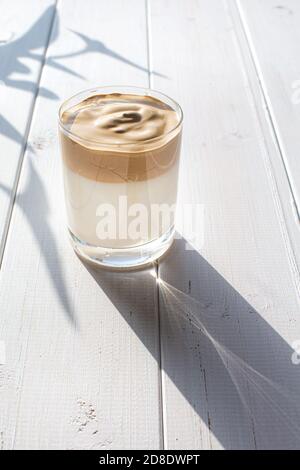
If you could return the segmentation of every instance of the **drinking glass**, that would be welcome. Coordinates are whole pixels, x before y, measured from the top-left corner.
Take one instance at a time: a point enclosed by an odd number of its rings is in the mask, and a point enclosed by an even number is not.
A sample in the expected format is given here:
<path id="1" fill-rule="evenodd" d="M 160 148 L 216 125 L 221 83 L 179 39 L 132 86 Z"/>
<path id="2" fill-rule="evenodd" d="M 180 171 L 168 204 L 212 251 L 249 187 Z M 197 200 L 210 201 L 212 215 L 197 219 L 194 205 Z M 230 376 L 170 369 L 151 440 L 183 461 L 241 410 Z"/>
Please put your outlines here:
<path id="1" fill-rule="evenodd" d="M 59 128 L 66 209 L 70 239 L 74 249 L 83 258 L 99 265 L 121 269 L 137 267 L 154 261 L 165 253 L 172 243 L 174 236 L 178 173 L 183 116 L 180 106 L 172 99 L 162 93 L 150 89 L 134 87 L 101 87 L 83 91 L 64 101 L 59 110 Z M 117 142 L 109 143 L 87 138 L 72 130 L 72 119 L 66 117 L 69 111 L 84 101 L 97 95 L 110 95 L 123 97 L 134 95 L 142 98 L 149 97 L 160 101 L 162 105 L 176 113 L 177 119 L 173 127 L 161 135 L 141 142 L 136 147 L 134 142 Z"/>

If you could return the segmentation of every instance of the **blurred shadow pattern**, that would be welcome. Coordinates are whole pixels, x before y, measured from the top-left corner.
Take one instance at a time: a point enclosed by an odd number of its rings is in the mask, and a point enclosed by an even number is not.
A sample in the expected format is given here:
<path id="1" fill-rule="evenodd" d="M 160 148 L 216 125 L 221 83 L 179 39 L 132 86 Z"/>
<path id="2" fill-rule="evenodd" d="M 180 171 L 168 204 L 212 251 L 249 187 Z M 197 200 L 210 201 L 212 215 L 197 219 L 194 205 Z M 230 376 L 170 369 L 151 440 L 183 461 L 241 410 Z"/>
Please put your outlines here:
<path id="1" fill-rule="evenodd" d="M 63 271 L 54 234 L 49 221 L 49 209 L 46 192 L 43 184 L 30 159 L 28 159 L 29 169 L 29 174 L 25 188 L 22 192 L 19 192 L 15 202 L 23 212 L 30 228 L 39 247 L 47 268 L 51 280 L 60 302 L 68 319 L 73 323 L 73 318 L 71 304 L 64 278 Z M 8 187 L 0 182 L 0 190 L 6 193 L 9 198 L 10 192 Z"/>
<path id="2" fill-rule="evenodd" d="M 43 97 L 53 100 L 60 98 L 55 92 L 42 86 L 37 87 L 35 82 L 25 78 L 12 78 L 15 74 L 28 75 L 31 69 L 23 63 L 24 58 L 39 61 L 43 68 L 45 57 L 35 51 L 45 45 L 45 32 L 49 31 L 46 43 L 46 48 L 59 37 L 59 18 L 55 6 L 49 6 L 27 32 L 15 40 L 11 38 L 5 42 L 0 42 L 0 83 L 5 86 L 25 91 L 34 94 L 38 92 Z M 27 220 L 38 243 L 49 271 L 52 282 L 68 318 L 72 319 L 70 303 L 63 277 L 63 270 L 60 263 L 55 238 L 48 221 L 49 210 L 47 196 L 42 182 L 34 168 L 33 164 L 29 160 L 30 170 L 30 175 L 25 191 L 16 199 L 26 216 Z M 74 31 L 73 33 L 80 37 L 84 44 L 79 50 L 56 56 L 50 56 L 46 58 L 46 65 L 73 76 L 84 78 L 84 77 L 58 61 L 88 53 L 104 54 L 144 72 L 149 74 L 147 69 L 128 59 L 109 48 L 101 41 L 89 37 L 82 33 Z M 0 134 L 18 143 L 22 147 L 27 147 L 34 155 L 34 151 L 30 144 L 25 142 L 27 136 L 23 136 L 4 116 L 0 114 Z M 14 199 L 13 190 L 1 182 L 0 190 L 4 191 L 10 199 Z M 42 240 L 46 229 L 48 235 L 47 247 Z M 18 174 L 14 186 L 18 184 Z M 30 203 L 30 199 L 35 202 Z"/>

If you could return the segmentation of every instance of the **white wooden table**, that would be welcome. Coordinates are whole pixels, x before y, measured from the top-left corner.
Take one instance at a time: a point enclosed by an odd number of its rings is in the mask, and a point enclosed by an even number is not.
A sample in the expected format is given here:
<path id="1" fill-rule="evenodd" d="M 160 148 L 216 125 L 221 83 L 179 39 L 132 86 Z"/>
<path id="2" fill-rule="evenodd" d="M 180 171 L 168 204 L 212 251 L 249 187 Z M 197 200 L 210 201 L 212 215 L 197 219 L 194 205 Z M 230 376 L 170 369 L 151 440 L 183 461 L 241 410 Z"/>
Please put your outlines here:
<path id="1" fill-rule="evenodd" d="M 60 0 L 0 0 L 0 344 L 0 449 L 219 449 L 300 448 L 300 355 L 299 272 L 300 254 L 299 210 L 300 198 L 300 0 Z M 83 88 L 112 84 L 147 86 L 165 92 L 180 102 L 185 113 L 183 150 L 180 174 L 179 203 L 204 204 L 204 245 L 186 252 L 183 240 L 177 240 L 169 256 L 159 264 L 159 277 L 164 282 L 158 285 L 150 270 L 120 274 L 88 269 L 73 253 L 66 236 L 59 152 L 57 142 L 57 112 L 60 101 Z"/>

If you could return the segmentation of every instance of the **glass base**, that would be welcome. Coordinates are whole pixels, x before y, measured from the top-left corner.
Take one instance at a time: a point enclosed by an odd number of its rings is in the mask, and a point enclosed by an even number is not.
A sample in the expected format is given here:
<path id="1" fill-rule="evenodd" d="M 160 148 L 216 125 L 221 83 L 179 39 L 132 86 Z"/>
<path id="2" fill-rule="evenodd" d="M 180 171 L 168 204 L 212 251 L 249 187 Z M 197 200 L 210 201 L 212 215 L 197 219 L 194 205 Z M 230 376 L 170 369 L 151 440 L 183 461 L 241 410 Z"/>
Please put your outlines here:
<path id="1" fill-rule="evenodd" d="M 164 254 L 171 246 L 174 238 L 175 228 L 171 226 L 171 229 L 158 239 L 135 247 L 118 249 L 116 248 L 107 248 L 91 245 L 79 239 L 69 230 L 71 243 L 76 253 L 85 260 L 94 264 L 104 267 L 119 269 L 129 269 L 138 268 L 146 265 L 152 263 Z"/>

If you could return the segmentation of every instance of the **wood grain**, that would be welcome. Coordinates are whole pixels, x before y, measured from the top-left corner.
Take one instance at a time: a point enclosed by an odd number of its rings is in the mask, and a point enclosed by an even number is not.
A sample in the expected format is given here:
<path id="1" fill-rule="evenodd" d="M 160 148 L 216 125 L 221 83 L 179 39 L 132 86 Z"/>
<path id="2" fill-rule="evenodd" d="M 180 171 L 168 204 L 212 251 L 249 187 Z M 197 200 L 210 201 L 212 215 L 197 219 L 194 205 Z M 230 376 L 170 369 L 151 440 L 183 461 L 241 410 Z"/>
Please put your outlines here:
<path id="1" fill-rule="evenodd" d="M 0 159 L 0 238 L 5 249 L 0 274 L 0 340 L 5 347 L 6 364 L 0 364 L 0 447 L 6 449 L 248 449 L 299 449 L 300 413 L 299 405 L 300 377 L 294 350 L 300 339 L 299 300 L 300 233 L 298 215 L 297 106 L 287 101 L 291 80 L 297 80 L 298 3 L 286 0 L 277 5 L 271 0 L 222 0 L 153 0 L 141 1 L 66 0 L 59 2 L 55 16 L 45 18 L 26 41 L 13 46 L 13 53 L 6 53 L 0 72 L 11 81 L 1 92 L 0 149 L 9 159 Z M 159 264 L 157 283 L 155 269 L 120 274 L 96 269 L 82 263 L 74 254 L 66 239 L 64 206 L 57 135 L 57 114 L 59 102 L 83 88 L 112 84 L 149 85 L 177 99 L 184 111 L 184 134 L 178 203 L 204 206 L 204 244 L 194 237 L 186 250 L 191 231 L 184 224 L 171 252 Z M 20 8 L 20 2 L 0 0 L 1 18 L 0 54 L 24 34 L 53 2 L 29 1 L 36 8 Z M 39 48 L 30 40 L 39 37 Z M 12 104 L 18 100 L 18 113 Z"/>
<path id="2" fill-rule="evenodd" d="M 1 105 L 0 120 L 0 146 L 1 150 L 0 167 L 0 264 L 4 247 L 6 235 L 10 220 L 11 212 L 26 143 L 32 116 L 33 109 L 49 38 L 49 34 L 54 16 L 55 0 L 46 0 L 42 2 L 35 0 L 29 0 L 24 9 L 24 2 L 20 0 L 13 1 L 1 0 L 0 5 L 0 101 Z M 42 87 L 39 93 L 50 99 L 55 99 L 56 94 Z"/>
<path id="3" fill-rule="evenodd" d="M 169 78 L 153 77 L 153 87 L 168 93 L 181 103 L 185 116 L 179 199 L 180 203 L 204 204 L 204 247 L 194 243 L 194 251 L 186 251 L 184 241 L 178 241 L 171 255 L 160 264 L 160 293 L 164 418 L 164 438 L 166 448 L 235 448 L 299 448 L 299 407 L 293 398 L 300 390 L 299 371 L 292 362 L 293 342 L 300 337 L 299 308 L 299 273 L 286 218 L 292 217 L 280 204 L 279 184 L 270 162 L 269 147 L 271 138 L 267 124 L 261 125 L 262 113 L 258 112 L 251 66 L 239 45 L 240 33 L 230 9 L 230 3 L 216 1 L 162 2 L 155 0 L 150 2 L 152 49 L 152 64 Z M 162 49 L 161 44 L 167 36 L 169 46 Z M 189 232 L 181 234 L 188 239 Z"/>
<path id="4" fill-rule="evenodd" d="M 268 111 L 277 136 L 277 141 L 293 193 L 293 202 L 296 206 L 297 216 L 299 225 L 300 189 L 300 173 L 299 152 L 300 138 L 299 134 L 300 118 L 300 65 L 298 60 L 300 36 L 299 24 L 300 16 L 300 3 L 296 0 L 285 0 L 279 3 L 274 0 L 258 1 L 240 0 L 238 4 L 243 23 L 248 39 Z"/>
<path id="5" fill-rule="evenodd" d="M 0 338 L 6 343 L 7 363 L 2 369 L 0 427 L 5 448 L 78 449 L 157 448 L 161 445 L 158 317 L 155 279 L 148 272 L 120 274 L 93 270 L 80 261 L 71 250 L 66 235 L 59 153 L 56 134 L 58 102 L 48 99 L 39 93 L 37 99 L 15 205 L 8 235 L 0 278 Z M 68 0 L 59 3 L 53 32 L 59 23 L 58 39 L 50 41 L 40 86 L 58 95 L 60 101 L 80 89 L 116 83 L 148 86 L 145 4 L 136 0 L 129 3 L 121 2 Z M 53 61 L 64 65 L 60 68 L 52 66 Z"/>

